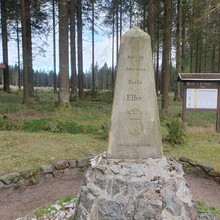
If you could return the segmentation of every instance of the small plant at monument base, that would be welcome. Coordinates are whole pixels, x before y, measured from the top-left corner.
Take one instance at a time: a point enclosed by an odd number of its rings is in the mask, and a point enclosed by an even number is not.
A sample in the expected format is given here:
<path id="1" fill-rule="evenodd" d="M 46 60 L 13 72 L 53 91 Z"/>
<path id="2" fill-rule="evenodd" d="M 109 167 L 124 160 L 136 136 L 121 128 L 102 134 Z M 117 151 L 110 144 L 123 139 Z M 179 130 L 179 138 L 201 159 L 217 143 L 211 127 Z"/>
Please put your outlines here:
<path id="1" fill-rule="evenodd" d="M 77 198 L 77 196 L 73 195 L 69 195 L 71 196 L 67 196 L 53 204 L 46 205 L 35 210 L 34 213 L 35 217 L 38 219 L 50 219 L 55 216 L 57 212 L 61 211 L 66 209 L 66 205 L 70 204 L 75 202 Z"/>
<path id="2" fill-rule="evenodd" d="M 171 118 L 167 120 L 166 120 L 165 124 L 167 128 L 168 132 L 168 134 L 165 140 L 170 144 L 173 146 L 179 146 L 185 144 L 186 144 L 186 135 L 185 131 L 184 124 L 180 118 L 174 118 L 176 119 Z"/>
<path id="3" fill-rule="evenodd" d="M 206 214 L 214 216 L 220 217 L 220 210 L 212 206 L 207 205 L 204 201 L 198 200 L 196 201 L 198 213 L 201 214 Z"/>
<path id="4" fill-rule="evenodd" d="M 102 122 L 100 127 L 101 127 L 99 131 L 97 133 L 103 140 L 107 140 L 108 138 L 110 127 L 110 121 L 106 119 L 107 120 L 103 120 L 103 122 Z"/>

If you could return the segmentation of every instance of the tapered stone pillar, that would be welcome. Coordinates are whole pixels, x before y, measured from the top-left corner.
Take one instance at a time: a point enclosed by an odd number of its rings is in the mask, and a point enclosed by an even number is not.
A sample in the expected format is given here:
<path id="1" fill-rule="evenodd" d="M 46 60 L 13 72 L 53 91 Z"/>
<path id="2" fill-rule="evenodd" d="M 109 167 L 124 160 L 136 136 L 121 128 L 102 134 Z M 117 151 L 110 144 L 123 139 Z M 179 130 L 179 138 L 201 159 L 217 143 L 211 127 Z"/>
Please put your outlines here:
<path id="1" fill-rule="evenodd" d="M 137 27 L 134 27 L 122 36 L 118 63 L 114 97 L 108 148 L 107 154 L 107 158 L 116 159 L 136 159 L 159 158 L 163 157 L 159 120 L 156 92 L 155 87 L 154 72 L 152 58 L 151 41 L 149 35 Z"/>

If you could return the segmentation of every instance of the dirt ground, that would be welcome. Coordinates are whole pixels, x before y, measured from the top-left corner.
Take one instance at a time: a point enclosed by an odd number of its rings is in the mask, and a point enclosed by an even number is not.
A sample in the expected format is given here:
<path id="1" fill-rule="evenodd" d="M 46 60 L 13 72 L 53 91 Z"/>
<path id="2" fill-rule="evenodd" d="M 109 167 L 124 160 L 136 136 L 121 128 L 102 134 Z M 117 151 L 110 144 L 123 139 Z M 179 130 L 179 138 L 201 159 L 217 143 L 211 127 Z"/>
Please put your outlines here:
<path id="1" fill-rule="evenodd" d="M 84 177 L 84 173 L 76 173 L 74 174 L 68 175 L 61 177 L 54 178 L 46 180 L 36 185 L 18 189 L 12 192 L 8 193 L 2 193 L 0 196 L 0 219 L 5 220 L 13 220 L 20 217 L 24 216 L 33 210 L 44 205 L 52 203 L 66 196 L 70 195 L 74 195 L 78 193 Z M 220 185 L 215 182 L 211 180 L 195 176 L 195 175 L 189 174 L 185 176 L 189 187 L 195 199 L 199 199 L 204 201 L 220 209 Z"/>
<path id="2" fill-rule="evenodd" d="M 208 204 L 220 209 L 220 184 L 219 184 L 213 180 L 212 180 L 205 178 L 199 177 L 194 174 L 187 174 L 185 177 L 186 180 L 189 188 L 191 190 L 192 194 L 196 200 L 202 200 L 206 202 Z"/>
<path id="3" fill-rule="evenodd" d="M 27 188 L 21 188 L 17 189 L 12 192 L 2 193 L 0 196 L 0 220 L 13 220 L 20 217 L 23 217 L 30 212 L 35 209 L 54 202 L 69 195 L 75 195 L 78 193 L 83 181 L 84 175 L 83 173 L 74 173 L 76 174 L 67 175 L 60 177 L 53 178 L 45 180 L 36 185 L 25 187 Z"/>

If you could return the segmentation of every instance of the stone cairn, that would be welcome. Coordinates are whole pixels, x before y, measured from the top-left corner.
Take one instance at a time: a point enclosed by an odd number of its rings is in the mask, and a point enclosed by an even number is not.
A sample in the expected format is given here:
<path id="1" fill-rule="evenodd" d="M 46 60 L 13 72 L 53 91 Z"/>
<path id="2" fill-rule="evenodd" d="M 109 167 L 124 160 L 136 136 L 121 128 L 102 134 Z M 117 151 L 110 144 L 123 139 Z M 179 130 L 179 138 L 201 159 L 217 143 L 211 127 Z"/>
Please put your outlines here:
<path id="1" fill-rule="evenodd" d="M 91 167 L 87 172 L 76 206 L 75 220 L 185 220 L 196 220 L 197 216 L 196 207 L 185 181 L 182 167 L 176 161 L 163 157 L 162 144 L 160 130 L 154 79 L 150 36 L 136 27 L 134 27 L 122 36 L 119 57 L 116 83 L 111 122 L 107 155 L 99 155 L 91 161 Z"/>

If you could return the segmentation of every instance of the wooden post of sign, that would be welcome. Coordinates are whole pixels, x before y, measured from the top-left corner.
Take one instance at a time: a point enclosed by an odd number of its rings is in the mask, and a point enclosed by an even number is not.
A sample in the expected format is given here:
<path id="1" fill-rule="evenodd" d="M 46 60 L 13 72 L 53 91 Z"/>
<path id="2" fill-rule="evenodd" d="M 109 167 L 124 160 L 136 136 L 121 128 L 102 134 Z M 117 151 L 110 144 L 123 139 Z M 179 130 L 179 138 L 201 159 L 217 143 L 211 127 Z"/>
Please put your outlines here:
<path id="1" fill-rule="evenodd" d="M 217 117 L 216 126 L 216 130 L 219 134 L 220 132 L 220 82 L 218 82 L 218 91 L 217 106 Z"/>
<path id="2" fill-rule="evenodd" d="M 0 64 L 0 70 L 1 68 L 4 72 L 4 69 L 7 67 L 3 64 Z M 3 83 L 3 76 L 1 74 L 0 79 L 0 85 L 4 84 Z"/>

